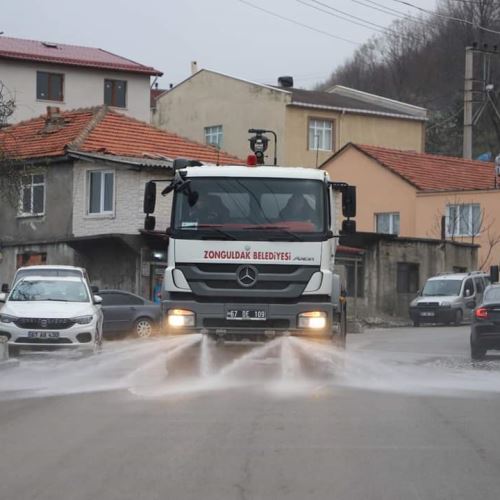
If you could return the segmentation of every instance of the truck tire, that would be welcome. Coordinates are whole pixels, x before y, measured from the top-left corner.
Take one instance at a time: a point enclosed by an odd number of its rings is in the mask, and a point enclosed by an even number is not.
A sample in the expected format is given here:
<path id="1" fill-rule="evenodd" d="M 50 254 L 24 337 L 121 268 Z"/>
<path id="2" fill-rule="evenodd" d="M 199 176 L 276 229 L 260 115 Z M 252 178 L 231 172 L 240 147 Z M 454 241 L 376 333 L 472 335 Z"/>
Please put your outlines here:
<path id="1" fill-rule="evenodd" d="M 332 341 L 335 346 L 341 349 L 345 349 L 346 345 L 347 325 L 347 315 L 346 304 L 341 302 L 339 305 L 340 313 L 336 314 L 338 321 L 338 329 L 332 327 Z"/>

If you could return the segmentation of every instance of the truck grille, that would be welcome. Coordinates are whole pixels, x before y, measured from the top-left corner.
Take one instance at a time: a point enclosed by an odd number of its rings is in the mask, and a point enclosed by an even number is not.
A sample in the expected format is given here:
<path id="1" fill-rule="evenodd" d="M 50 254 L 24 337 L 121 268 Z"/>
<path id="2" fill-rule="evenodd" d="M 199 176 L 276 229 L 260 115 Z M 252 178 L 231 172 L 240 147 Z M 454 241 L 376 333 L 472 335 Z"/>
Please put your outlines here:
<path id="1" fill-rule="evenodd" d="M 187 280 L 195 297 L 218 297 L 229 296 L 234 298 L 243 297 L 249 299 L 253 297 L 264 298 L 296 299 L 301 296 L 312 275 L 321 269 L 317 266 L 277 265 L 273 264 L 252 264 L 251 266 L 256 272 L 256 282 L 251 286 L 243 286 L 238 280 L 238 273 L 243 264 L 215 264 L 197 263 L 195 264 L 182 264 L 178 266 Z"/>

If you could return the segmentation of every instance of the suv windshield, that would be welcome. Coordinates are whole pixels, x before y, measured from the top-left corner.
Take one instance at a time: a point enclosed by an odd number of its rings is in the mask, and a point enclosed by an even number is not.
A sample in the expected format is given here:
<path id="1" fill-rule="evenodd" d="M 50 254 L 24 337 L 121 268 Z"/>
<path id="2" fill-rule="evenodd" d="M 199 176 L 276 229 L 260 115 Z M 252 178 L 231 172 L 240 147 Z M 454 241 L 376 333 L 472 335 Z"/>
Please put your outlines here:
<path id="1" fill-rule="evenodd" d="M 50 301 L 73 302 L 89 302 L 89 297 L 86 288 L 82 281 L 44 280 L 25 280 L 17 283 L 12 292 L 9 298 L 10 301 Z"/>
<path id="2" fill-rule="evenodd" d="M 462 280 L 438 279 L 428 280 L 425 285 L 421 295 L 425 296 L 458 296 L 460 293 L 462 282 Z"/>
<path id="3" fill-rule="evenodd" d="M 289 238 L 298 233 L 308 235 L 322 233 L 326 231 L 324 196 L 324 184 L 320 181 L 304 179 L 285 179 L 279 178 L 266 180 L 254 178 L 190 178 L 190 190 L 196 194 L 195 203 L 190 206 L 189 197 L 182 193 L 176 193 L 175 213 L 173 224 L 174 229 L 189 232 L 205 230 L 220 234 L 237 231 L 277 232 Z"/>

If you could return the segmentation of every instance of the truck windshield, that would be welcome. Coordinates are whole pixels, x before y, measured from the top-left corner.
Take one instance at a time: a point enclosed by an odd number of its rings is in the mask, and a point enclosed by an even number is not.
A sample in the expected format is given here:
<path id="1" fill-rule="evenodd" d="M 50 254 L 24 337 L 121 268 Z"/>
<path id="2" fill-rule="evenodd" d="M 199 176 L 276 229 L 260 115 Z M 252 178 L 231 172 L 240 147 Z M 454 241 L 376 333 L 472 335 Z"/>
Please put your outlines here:
<path id="1" fill-rule="evenodd" d="M 422 292 L 422 296 L 459 296 L 462 282 L 463 281 L 459 280 L 437 279 L 439 280 L 431 280 L 427 281 Z"/>
<path id="2" fill-rule="evenodd" d="M 192 192 L 196 193 L 196 203 L 190 205 L 188 196 L 183 193 L 176 193 L 174 221 L 173 229 L 194 232 L 204 230 L 230 234 L 237 232 L 278 232 L 290 238 L 298 233 L 307 235 L 322 233 L 326 231 L 324 198 L 326 191 L 321 181 L 302 179 L 223 178 L 192 178 L 190 186 Z"/>

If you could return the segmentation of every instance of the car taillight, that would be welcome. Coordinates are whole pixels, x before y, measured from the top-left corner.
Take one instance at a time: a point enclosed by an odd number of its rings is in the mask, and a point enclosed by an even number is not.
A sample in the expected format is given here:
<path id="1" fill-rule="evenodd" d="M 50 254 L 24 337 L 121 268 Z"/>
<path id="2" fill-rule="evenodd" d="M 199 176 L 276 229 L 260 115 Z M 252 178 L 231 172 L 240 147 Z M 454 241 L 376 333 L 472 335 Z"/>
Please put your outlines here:
<path id="1" fill-rule="evenodd" d="M 485 307 L 481 307 L 475 310 L 475 317 L 480 319 L 484 319 L 488 318 L 488 311 Z"/>

